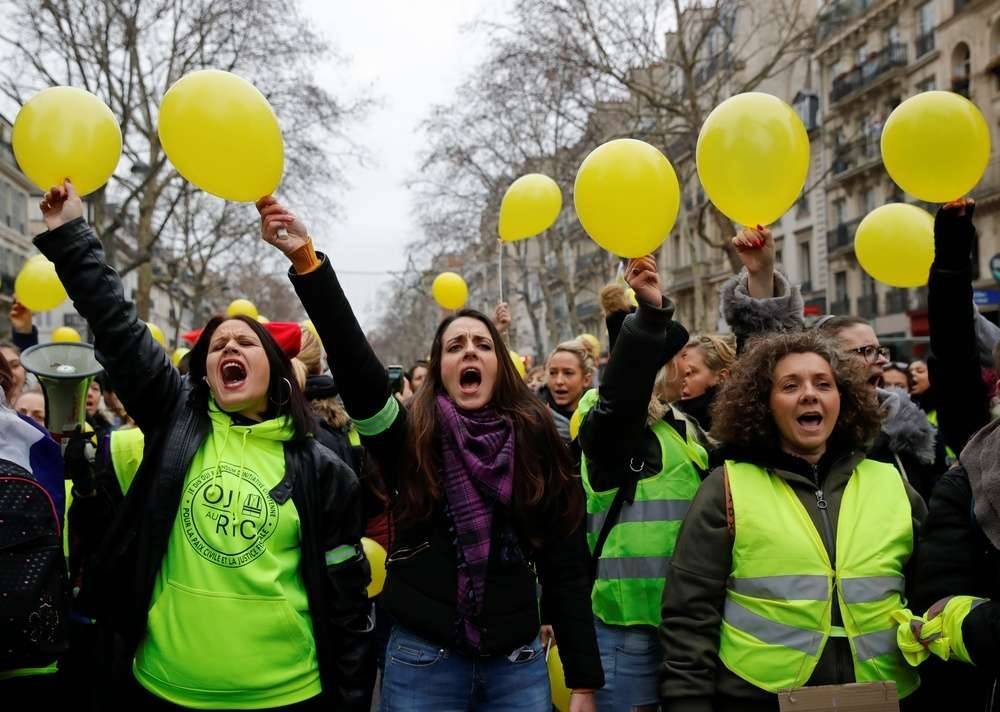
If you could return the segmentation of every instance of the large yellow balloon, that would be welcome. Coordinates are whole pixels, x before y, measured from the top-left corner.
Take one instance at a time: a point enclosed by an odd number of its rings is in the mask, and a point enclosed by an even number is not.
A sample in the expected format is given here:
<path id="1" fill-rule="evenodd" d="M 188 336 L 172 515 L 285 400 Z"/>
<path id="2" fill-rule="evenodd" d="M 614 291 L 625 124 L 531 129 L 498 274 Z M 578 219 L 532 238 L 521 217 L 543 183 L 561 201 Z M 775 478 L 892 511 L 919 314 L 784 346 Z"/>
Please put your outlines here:
<path id="1" fill-rule="evenodd" d="M 931 264 L 934 258 L 934 218 L 927 212 L 915 206 L 902 203 L 891 203 L 877 208 L 866 216 L 857 228 L 854 247 L 859 264 L 875 280 L 896 287 L 918 287 L 927 284 Z"/>
<path id="2" fill-rule="evenodd" d="M 445 272 L 438 275 L 432 283 L 432 294 L 436 302 L 444 309 L 453 310 L 460 309 L 465 303 L 468 297 L 468 288 L 464 279 L 458 274 L 451 272 Z"/>
<path id="3" fill-rule="evenodd" d="M 900 188 L 919 199 L 930 202 L 944 203 L 963 197 L 979 182 L 989 162 L 991 141 L 988 126 L 981 112 L 971 101 L 955 93 L 943 91 L 928 91 L 909 98 L 893 110 L 884 126 L 881 139 L 882 158 L 887 172 Z"/>
<path id="4" fill-rule="evenodd" d="M 69 178 L 80 196 L 86 195 L 103 186 L 115 171 L 122 152 L 122 138 L 119 125 L 112 112 L 103 101 L 91 93 L 79 88 L 61 86 L 46 89 L 33 96 L 19 111 L 12 130 L 12 147 L 19 166 L 26 176 L 41 189 L 47 190 Z"/>
<path id="5" fill-rule="evenodd" d="M 559 216 L 562 206 L 562 193 L 554 180 L 543 174 L 528 174 L 517 179 L 507 190 L 502 200 L 499 217 L 498 231 L 501 239 L 505 241 L 516 241 L 540 234 L 553 225 Z"/>
<path id="6" fill-rule="evenodd" d="M 698 175 L 708 197 L 721 212 L 738 224 L 749 226 L 771 224 L 783 215 L 801 195 L 809 169 L 809 139 L 803 123 L 795 111 L 781 99 L 766 93 L 748 92 L 731 97 L 715 108 L 704 122 L 697 141 L 696 156 Z"/>
<path id="7" fill-rule="evenodd" d="M 553 706 L 560 712 L 568 712 L 570 703 L 571 691 L 566 685 L 564 672 L 559 653 L 558 646 L 553 646 L 549 653 L 547 663 L 548 668 L 552 701 Z"/>
<path id="8" fill-rule="evenodd" d="M 147 326 L 153 337 L 155 341 L 163 347 L 167 346 L 164 334 L 162 330 L 157 326 L 155 324 L 147 323 Z"/>
<path id="9" fill-rule="evenodd" d="M 256 307 L 253 303 L 243 298 L 232 301 L 227 308 L 226 317 L 243 316 L 256 320 L 260 317 Z"/>
<path id="10" fill-rule="evenodd" d="M 53 330 L 52 335 L 52 342 L 57 343 L 78 343 L 82 341 L 81 336 L 78 331 L 71 327 L 63 326 Z"/>
<path id="11" fill-rule="evenodd" d="M 190 353 L 190 349 L 184 347 L 180 347 L 175 349 L 171 356 L 171 362 L 176 368 L 180 363 L 187 354 Z"/>
<path id="12" fill-rule="evenodd" d="M 639 257 L 652 253 L 668 236 L 675 222 L 680 202 L 680 191 L 677 176 L 671 164 L 661 152 L 649 144 L 633 139 L 617 139 L 601 145 L 588 155 L 579 168 L 574 187 L 574 203 L 580 222 L 591 238 L 606 250 L 622 257 Z"/>
<path id="13" fill-rule="evenodd" d="M 26 261 L 15 281 L 15 292 L 19 301 L 32 312 L 42 312 L 56 308 L 66 300 L 67 294 L 56 273 L 54 265 L 43 256 L 39 255 Z"/>
<path id="14" fill-rule="evenodd" d="M 283 141 L 277 118 L 266 98 L 248 81 L 232 73 L 216 70 L 202 70 L 187 74 L 175 83 L 165 94 L 160 107 L 158 134 L 167 156 L 183 177 L 206 192 L 232 201 L 251 202 L 273 192 L 280 182 L 283 171 Z"/>
<path id="15" fill-rule="evenodd" d="M 367 588 L 369 599 L 377 596 L 383 590 L 386 573 L 386 561 L 387 557 L 385 549 L 377 542 L 364 536 L 361 541 L 365 555 L 368 560 L 371 571 L 371 581 Z"/>

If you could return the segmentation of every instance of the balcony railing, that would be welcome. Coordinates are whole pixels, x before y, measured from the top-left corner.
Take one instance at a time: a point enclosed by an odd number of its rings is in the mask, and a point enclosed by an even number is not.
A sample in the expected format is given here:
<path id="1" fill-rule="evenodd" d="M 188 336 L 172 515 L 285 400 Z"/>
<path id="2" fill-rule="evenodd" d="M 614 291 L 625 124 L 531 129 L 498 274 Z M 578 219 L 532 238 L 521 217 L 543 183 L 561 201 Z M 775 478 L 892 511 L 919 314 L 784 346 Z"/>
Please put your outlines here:
<path id="1" fill-rule="evenodd" d="M 877 294 L 868 294 L 858 297 L 857 301 L 858 309 L 858 316 L 869 320 L 878 316 L 878 299 Z"/>
<path id="2" fill-rule="evenodd" d="M 935 36 L 933 30 L 931 30 L 917 37 L 915 41 L 915 58 L 919 58 L 935 49 Z"/>
<path id="3" fill-rule="evenodd" d="M 859 218 L 848 222 L 839 224 L 827 233 L 827 247 L 830 252 L 850 247 L 853 244 L 854 234 L 862 218 Z"/>
<path id="4" fill-rule="evenodd" d="M 896 67 L 906 66 L 907 56 L 906 46 L 901 43 L 890 43 L 867 59 L 833 80 L 832 90 L 830 94 L 830 102 L 834 103 L 850 94 L 871 84 L 879 77 Z"/>
<path id="5" fill-rule="evenodd" d="M 851 315 L 852 311 L 850 303 L 850 299 L 845 297 L 845 298 L 835 300 L 830 303 L 830 314 L 841 316 Z"/>
<path id="6" fill-rule="evenodd" d="M 907 312 L 909 308 L 909 293 L 904 289 L 894 288 L 887 292 L 886 297 L 886 314 L 892 314 Z"/>
<path id="7" fill-rule="evenodd" d="M 876 136 L 871 138 L 864 138 L 854 142 L 835 147 L 832 169 L 833 175 L 837 175 L 870 163 L 879 161 L 881 157 L 879 140 Z"/>

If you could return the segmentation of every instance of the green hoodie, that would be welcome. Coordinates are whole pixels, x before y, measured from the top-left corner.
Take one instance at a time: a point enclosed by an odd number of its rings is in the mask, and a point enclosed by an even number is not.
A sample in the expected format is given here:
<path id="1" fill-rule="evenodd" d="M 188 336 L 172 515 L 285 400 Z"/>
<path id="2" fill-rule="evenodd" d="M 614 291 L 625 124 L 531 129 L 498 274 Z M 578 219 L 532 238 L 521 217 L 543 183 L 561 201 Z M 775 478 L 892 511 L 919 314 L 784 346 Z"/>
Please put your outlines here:
<path id="1" fill-rule="evenodd" d="M 300 519 L 291 499 L 279 507 L 268 493 L 283 479 L 285 468 L 283 444 L 294 435 L 288 419 L 271 420 L 249 426 L 236 425 L 212 402 L 209 407 L 213 430 L 197 452 L 186 475 L 180 505 L 154 589 L 145 638 L 138 649 L 133 669 L 137 681 L 157 696 L 184 707 L 246 709 L 286 706 L 309 699 L 322 692 L 307 595 L 300 573 Z"/>

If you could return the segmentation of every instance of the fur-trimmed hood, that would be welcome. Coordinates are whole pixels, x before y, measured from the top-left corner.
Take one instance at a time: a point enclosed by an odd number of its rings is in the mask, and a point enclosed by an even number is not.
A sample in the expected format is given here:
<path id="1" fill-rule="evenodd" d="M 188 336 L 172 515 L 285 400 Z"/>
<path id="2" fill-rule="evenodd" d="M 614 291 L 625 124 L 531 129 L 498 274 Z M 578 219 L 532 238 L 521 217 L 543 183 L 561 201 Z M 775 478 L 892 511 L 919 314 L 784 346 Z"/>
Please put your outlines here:
<path id="1" fill-rule="evenodd" d="M 878 400 L 883 413 L 882 432 L 887 436 L 889 447 L 893 453 L 909 453 L 923 464 L 932 464 L 935 460 L 936 429 L 928 422 L 926 414 L 912 401 L 908 394 L 898 389 L 884 389 L 878 388 L 877 393 Z"/>
<path id="2" fill-rule="evenodd" d="M 799 287 L 791 284 L 781 272 L 776 270 L 774 274 L 775 297 L 758 300 L 750 296 L 748 286 L 748 271 L 744 268 L 741 272 L 727 281 L 721 288 L 720 310 L 723 317 L 740 340 L 764 333 L 798 331 L 804 328 L 804 303 Z"/>

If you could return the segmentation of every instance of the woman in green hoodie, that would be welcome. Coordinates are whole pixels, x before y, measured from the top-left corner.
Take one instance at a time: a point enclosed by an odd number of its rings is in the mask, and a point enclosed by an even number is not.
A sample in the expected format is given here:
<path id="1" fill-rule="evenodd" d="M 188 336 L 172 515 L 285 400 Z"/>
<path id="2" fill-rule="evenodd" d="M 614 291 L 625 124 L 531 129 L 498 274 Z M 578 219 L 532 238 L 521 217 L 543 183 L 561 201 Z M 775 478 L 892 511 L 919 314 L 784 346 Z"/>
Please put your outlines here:
<path id="1" fill-rule="evenodd" d="M 35 243 L 52 262 L 76 307 L 92 327 L 99 356 L 125 406 L 145 435 L 141 462 L 104 547 L 90 571 L 97 619 L 112 636 L 126 667 L 116 671 L 141 708 L 250 709 L 368 709 L 373 667 L 369 655 L 371 622 L 365 588 L 371 576 L 360 545 L 363 527 L 358 480 L 350 468 L 311 438 L 311 416 L 288 359 L 266 329 L 249 318 L 211 319 L 192 352 L 190 376 L 182 378 L 125 297 L 119 276 L 105 264 L 102 246 L 83 218 L 82 204 L 69 181 L 47 192 L 40 206 L 48 229 Z"/>

